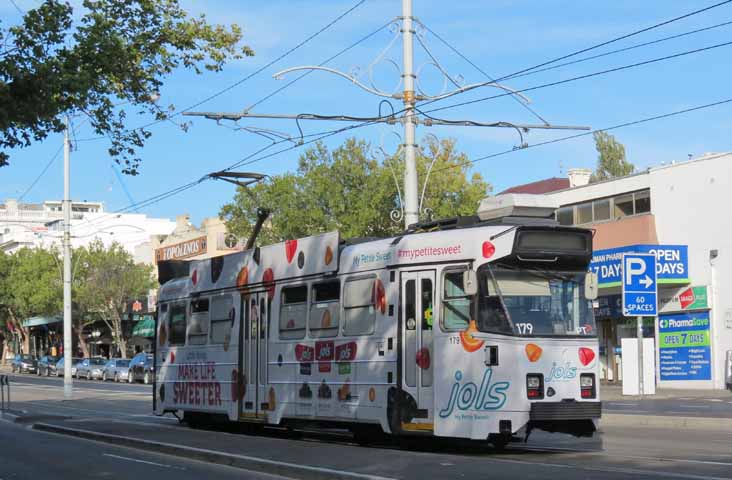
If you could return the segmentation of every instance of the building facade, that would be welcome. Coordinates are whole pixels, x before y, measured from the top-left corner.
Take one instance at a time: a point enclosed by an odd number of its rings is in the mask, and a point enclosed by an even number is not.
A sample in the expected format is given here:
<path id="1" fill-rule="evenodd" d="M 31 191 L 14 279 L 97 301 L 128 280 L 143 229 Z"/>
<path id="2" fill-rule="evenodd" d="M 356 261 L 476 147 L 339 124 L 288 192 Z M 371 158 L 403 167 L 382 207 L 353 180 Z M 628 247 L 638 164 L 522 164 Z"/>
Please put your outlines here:
<path id="1" fill-rule="evenodd" d="M 714 389 L 726 388 L 726 358 L 732 350 L 732 218 L 725 210 L 732 200 L 732 153 L 706 155 L 691 160 L 654 167 L 630 176 L 548 192 L 560 207 L 555 214 L 559 223 L 590 228 L 595 231 L 593 243 L 595 254 L 592 268 L 598 272 L 601 288 L 597 311 L 603 377 L 610 382 L 623 380 L 621 338 L 636 338 L 636 319 L 624 317 L 620 304 L 620 260 L 624 252 L 656 254 L 659 291 L 659 316 L 643 319 L 643 336 L 654 339 L 656 383 L 660 387 Z"/>

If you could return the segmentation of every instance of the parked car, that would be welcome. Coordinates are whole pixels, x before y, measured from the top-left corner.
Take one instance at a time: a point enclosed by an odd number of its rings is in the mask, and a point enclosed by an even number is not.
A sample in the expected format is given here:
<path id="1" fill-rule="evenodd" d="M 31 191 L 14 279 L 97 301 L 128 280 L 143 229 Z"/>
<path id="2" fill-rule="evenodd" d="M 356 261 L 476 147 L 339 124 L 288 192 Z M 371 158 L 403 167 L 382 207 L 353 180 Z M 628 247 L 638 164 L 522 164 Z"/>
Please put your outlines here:
<path id="1" fill-rule="evenodd" d="M 37 362 L 36 358 L 29 354 L 17 354 L 11 364 L 11 371 L 14 373 L 35 373 L 37 368 Z"/>
<path id="2" fill-rule="evenodd" d="M 64 373 L 64 361 L 65 363 L 64 357 L 61 357 L 55 364 L 51 366 L 51 374 L 58 377 L 62 377 Z M 74 368 L 76 364 L 83 360 L 79 358 L 72 357 L 72 376 L 76 373 Z"/>
<path id="3" fill-rule="evenodd" d="M 130 361 L 129 359 L 110 359 L 105 365 L 102 372 L 102 381 L 112 380 L 116 382 L 127 380 Z"/>
<path id="4" fill-rule="evenodd" d="M 55 367 L 55 365 L 58 361 L 57 357 L 51 355 L 47 355 L 42 357 L 38 362 L 37 368 L 37 372 L 38 376 L 44 375 L 46 376 L 50 376 L 52 367 Z"/>
<path id="5" fill-rule="evenodd" d="M 77 374 L 77 370 L 79 366 L 84 360 L 85 359 L 74 359 L 74 361 L 72 361 L 71 376 L 76 378 Z"/>
<path id="6" fill-rule="evenodd" d="M 131 383 L 141 381 L 146 384 L 152 383 L 154 377 L 153 354 L 143 352 L 138 354 L 130 361 L 128 377 L 128 382 Z"/>
<path id="7" fill-rule="evenodd" d="M 85 378 L 88 380 L 97 379 L 101 379 L 103 369 L 106 363 L 106 359 L 99 357 L 87 358 L 77 365 L 76 370 L 76 378 Z"/>

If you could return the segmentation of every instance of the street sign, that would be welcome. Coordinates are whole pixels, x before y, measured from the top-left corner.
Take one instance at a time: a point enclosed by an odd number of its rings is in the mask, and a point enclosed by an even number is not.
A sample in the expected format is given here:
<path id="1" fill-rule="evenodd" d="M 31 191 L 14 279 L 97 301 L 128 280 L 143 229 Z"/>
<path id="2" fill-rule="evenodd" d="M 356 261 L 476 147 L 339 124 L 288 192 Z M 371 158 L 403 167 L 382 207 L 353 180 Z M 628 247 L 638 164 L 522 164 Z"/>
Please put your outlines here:
<path id="1" fill-rule="evenodd" d="M 635 254 L 625 253 L 622 260 L 622 297 L 623 315 L 628 316 L 657 316 L 657 288 L 656 265 L 656 256 L 651 254 Z"/>

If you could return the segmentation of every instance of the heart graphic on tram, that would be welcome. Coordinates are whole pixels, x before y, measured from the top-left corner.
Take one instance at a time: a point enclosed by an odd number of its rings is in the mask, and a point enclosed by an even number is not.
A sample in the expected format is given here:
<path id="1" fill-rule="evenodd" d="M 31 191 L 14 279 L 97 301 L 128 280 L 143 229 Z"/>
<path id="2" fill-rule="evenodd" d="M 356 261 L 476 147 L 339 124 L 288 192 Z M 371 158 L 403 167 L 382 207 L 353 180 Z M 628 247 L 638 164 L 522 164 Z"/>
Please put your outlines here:
<path id="1" fill-rule="evenodd" d="M 584 347 L 580 347 L 578 352 L 579 356 L 579 359 L 583 366 L 587 366 L 592 363 L 595 358 L 595 353 L 592 349 Z"/>

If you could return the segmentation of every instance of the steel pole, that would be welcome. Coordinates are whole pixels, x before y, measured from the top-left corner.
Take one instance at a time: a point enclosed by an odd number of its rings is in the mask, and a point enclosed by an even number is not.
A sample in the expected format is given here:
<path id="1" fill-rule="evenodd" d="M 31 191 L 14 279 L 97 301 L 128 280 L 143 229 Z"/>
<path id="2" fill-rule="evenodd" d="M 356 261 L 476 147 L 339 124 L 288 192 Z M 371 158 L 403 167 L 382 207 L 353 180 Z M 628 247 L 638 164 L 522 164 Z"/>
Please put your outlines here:
<path id="1" fill-rule="evenodd" d="M 644 393 L 644 380 L 643 376 L 644 372 L 643 357 L 643 317 L 638 315 L 637 320 L 637 327 L 638 349 L 638 364 L 639 386 L 639 394 L 641 397 Z"/>
<path id="2" fill-rule="evenodd" d="M 71 376 L 72 362 L 72 325 L 71 278 L 71 245 L 70 234 L 71 212 L 70 187 L 70 153 L 69 130 L 69 120 L 67 116 L 65 120 L 66 127 L 64 133 L 64 196 L 63 205 L 64 225 L 63 248 L 63 320 L 64 354 L 64 397 L 67 401 L 73 398 L 73 381 Z"/>
<path id="3" fill-rule="evenodd" d="M 418 180 L 416 164 L 416 147 L 415 96 L 413 64 L 413 35 L 412 0 L 402 0 L 403 65 L 403 80 L 404 84 L 403 101 L 405 110 L 404 117 L 405 158 L 404 195 L 404 214 L 405 228 L 419 221 L 418 202 Z"/>

